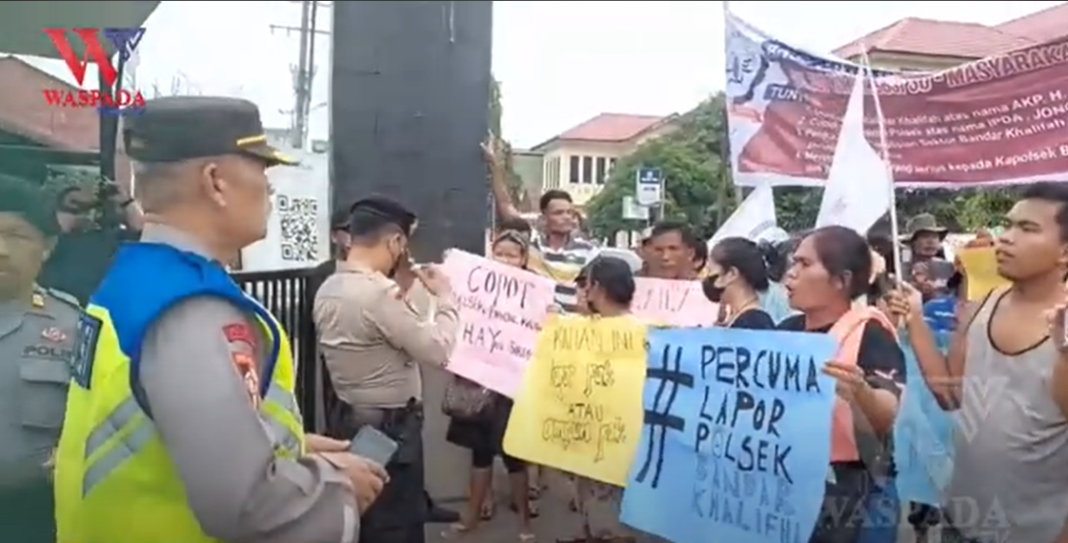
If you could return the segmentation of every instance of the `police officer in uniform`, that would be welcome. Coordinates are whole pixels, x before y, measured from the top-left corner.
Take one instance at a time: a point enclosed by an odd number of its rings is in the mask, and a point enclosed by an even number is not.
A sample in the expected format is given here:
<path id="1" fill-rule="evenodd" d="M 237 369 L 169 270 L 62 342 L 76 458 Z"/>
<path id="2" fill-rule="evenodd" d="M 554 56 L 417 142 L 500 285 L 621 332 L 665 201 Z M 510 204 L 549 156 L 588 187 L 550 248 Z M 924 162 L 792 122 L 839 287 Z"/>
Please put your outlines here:
<path id="1" fill-rule="evenodd" d="M 38 543 L 55 542 L 55 527 L 49 469 L 53 450 L 59 438 L 70 375 L 70 362 L 79 312 L 77 301 L 68 295 L 38 287 L 34 281 L 54 245 L 59 229 L 52 206 L 40 188 L 23 180 L 0 175 L 0 422 L 0 524 L 4 540 Z"/>
<path id="2" fill-rule="evenodd" d="M 305 434 L 295 399 L 296 370 L 287 334 L 273 316 L 235 284 L 220 262 L 232 261 L 244 247 L 264 237 L 270 205 L 266 167 L 294 162 L 267 144 L 256 105 L 244 100 L 208 97 L 169 97 L 148 101 L 140 115 L 126 120 L 125 147 L 136 163 L 138 195 L 147 216 L 140 242 L 123 245 L 79 320 L 70 393 L 56 459 L 56 517 L 60 543 L 188 543 L 221 541 L 248 543 L 353 543 L 360 525 L 360 515 L 377 496 L 386 478 L 382 468 L 347 452 L 348 443 Z"/>
<path id="3" fill-rule="evenodd" d="M 445 366 L 452 352 L 459 326 L 456 304 L 447 278 L 434 266 L 412 269 L 406 247 L 417 222 L 414 214 L 395 201 L 381 197 L 371 197 L 354 203 L 349 216 L 350 245 L 345 260 L 338 263 L 337 272 L 323 283 L 315 299 L 314 314 L 322 352 L 339 399 L 349 407 L 342 435 L 353 436 L 364 425 L 376 427 L 400 445 L 387 467 L 390 479 L 379 500 L 362 519 L 361 540 L 370 543 L 421 543 L 425 540 L 423 524 L 427 517 L 427 501 L 424 494 L 422 383 L 419 364 Z M 409 302 L 404 290 L 413 283 L 406 278 L 413 274 L 435 301 L 430 319 L 419 315 Z"/>

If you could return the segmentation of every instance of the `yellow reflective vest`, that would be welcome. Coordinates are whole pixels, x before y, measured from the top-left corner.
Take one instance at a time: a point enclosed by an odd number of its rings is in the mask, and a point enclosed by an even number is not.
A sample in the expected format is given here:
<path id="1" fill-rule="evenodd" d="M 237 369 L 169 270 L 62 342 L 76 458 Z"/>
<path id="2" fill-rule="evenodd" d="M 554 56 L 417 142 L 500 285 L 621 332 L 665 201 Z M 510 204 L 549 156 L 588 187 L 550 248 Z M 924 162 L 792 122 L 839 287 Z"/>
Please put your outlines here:
<path id="1" fill-rule="evenodd" d="M 262 379 L 260 411 L 275 443 L 277 456 L 299 456 L 304 450 L 304 432 L 295 394 L 296 378 L 290 343 L 280 324 L 265 309 L 239 289 L 221 265 L 162 244 L 136 243 L 123 246 L 81 318 L 64 424 L 56 455 L 55 474 L 56 519 L 59 543 L 191 543 L 215 541 L 203 533 L 187 502 L 183 484 L 166 448 L 130 382 L 137 382 L 140 345 L 145 332 L 164 310 L 184 298 L 205 295 L 222 297 L 255 314 L 271 342 L 268 368 L 271 379 Z"/>

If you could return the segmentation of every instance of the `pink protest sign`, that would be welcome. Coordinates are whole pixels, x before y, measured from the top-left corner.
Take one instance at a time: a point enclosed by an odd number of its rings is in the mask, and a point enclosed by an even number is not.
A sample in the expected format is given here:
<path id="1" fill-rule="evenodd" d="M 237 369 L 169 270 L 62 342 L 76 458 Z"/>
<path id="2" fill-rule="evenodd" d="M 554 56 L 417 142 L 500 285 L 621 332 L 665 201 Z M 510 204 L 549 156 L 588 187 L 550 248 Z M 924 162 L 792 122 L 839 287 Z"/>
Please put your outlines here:
<path id="1" fill-rule="evenodd" d="M 718 313 L 718 305 L 711 302 L 705 297 L 699 281 L 668 280 L 640 277 L 636 279 L 636 290 L 631 309 L 634 314 L 645 319 L 649 322 L 673 326 L 708 326 L 715 324 Z"/>
<path id="2" fill-rule="evenodd" d="M 460 309 L 461 330 L 452 359 L 447 367 L 449 371 L 509 397 L 518 389 L 542 324 L 553 301 L 554 283 L 549 279 L 456 249 L 449 251 L 444 260 L 443 267 L 452 284 Z"/>

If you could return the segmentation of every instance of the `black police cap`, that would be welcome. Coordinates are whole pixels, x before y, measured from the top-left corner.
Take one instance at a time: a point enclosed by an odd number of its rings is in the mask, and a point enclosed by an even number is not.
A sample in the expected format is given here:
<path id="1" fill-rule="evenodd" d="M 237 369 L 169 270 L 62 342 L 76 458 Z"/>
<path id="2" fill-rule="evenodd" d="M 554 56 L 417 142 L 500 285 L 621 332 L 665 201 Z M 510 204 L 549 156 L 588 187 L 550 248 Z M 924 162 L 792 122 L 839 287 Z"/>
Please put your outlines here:
<path id="1" fill-rule="evenodd" d="M 56 216 L 54 200 L 47 191 L 40 186 L 25 179 L 0 174 L 0 212 L 8 212 L 17 214 L 47 237 L 58 235 L 61 231 Z"/>
<path id="2" fill-rule="evenodd" d="M 406 235 L 411 236 L 417 225 L 417 216 L 402 204 L 387 197 L 381 196 L 371 196 L 354 202 L 350 209 L 349 218 L 350 231 L 354 234 L 361 234 L 359 225 L 365 225 L 372 226 L 388 224 L 393 224 L 400 228 Z"/>
<path id="3" fill-rule="evenodd" d="M 346 206 L 335 210 L 330 217 L 330 231 L 341 230 L 348 230 L 351 208 L 353 206 Z"/>
<path id="4" fill-rule="evenodd" d="M 269 165 L 296 165 L 297 161 L 268 144 L 267 138 L 257 106 L 248 100 L 224 97 L 184 96 L 173 96 L 147 100 L 140 113 L 125 118 L 123 131 L 125 148 L 128 155 L 137 161 L 165 163 L 219 155 L 238 154 L 250 156 L 263 160 Z"/>

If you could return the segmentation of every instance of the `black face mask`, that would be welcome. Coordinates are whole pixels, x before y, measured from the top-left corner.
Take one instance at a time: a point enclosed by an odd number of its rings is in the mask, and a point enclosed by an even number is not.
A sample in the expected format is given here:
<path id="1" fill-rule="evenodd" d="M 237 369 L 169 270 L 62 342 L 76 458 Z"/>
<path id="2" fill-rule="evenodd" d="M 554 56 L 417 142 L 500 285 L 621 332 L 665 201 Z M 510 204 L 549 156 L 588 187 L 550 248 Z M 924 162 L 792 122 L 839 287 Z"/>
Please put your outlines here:
<path id="1" fill-rule="evenodd" d="M 401 266 L 408 258 L 407 252 L 402 250 L 398 254 L 397 256 L 393 258 L 393 263 L 386 275 L 386 276 L 390 278 L 394 278 L 398 270 Z M 390 250 L 390 251 L 392 255 L 392 250 Z"/>
<path id="2" fill-rule="evenodd" d="M 715 275 L 711 275 L 705 278 L 702 282 L 702 289 L 706 297 L 713 303 L 720 303 L 725 290 L 725 287 L 716 286 L 716 282 L 720 276 L 717 274 Z"/>
<path id="3" fill-rule="evenodd" d="M 389 278 L 394 278 L 404 259 L 403 253 L 402 255 L 394 260 L 394 263 L 386 275 Z"/>

